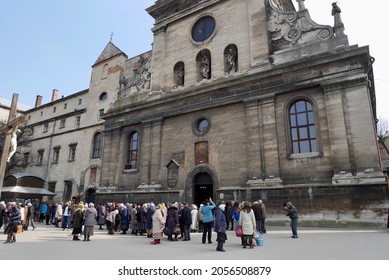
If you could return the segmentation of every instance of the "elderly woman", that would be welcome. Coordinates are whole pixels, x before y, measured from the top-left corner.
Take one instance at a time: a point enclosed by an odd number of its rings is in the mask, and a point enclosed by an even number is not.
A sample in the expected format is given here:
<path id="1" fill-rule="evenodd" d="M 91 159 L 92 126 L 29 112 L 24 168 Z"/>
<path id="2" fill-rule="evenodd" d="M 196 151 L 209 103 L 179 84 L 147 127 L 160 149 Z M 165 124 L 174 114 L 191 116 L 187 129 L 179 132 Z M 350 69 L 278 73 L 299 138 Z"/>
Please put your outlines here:
<path id="1" fill-rule="evenodd" d="M 243 248 L 246 248 L 247 244 L 247 239 L 250 246 L 250 249 L 253 248 L 252 242 L 254 233 L 256 230 L 256 222 L 254 212 L 251 208 L 251 206 L 249 202 L 245 201 L 242 205 L 243 208 L 240 212 L 239 222 L 239 226 L 241 226 L 243 233 L 242 242 L 243 240 Z"/>
<path id="2" fill-rule="evenodd" d="M 79 204 L 78 203 L 77 208 L 74 214 L 73 223 L 73 229 L 72 233 L 73 237 L 73 240 L 77 241 L 81 239 L 77 238 L 82 231 L 82 227 L 84 218 L 84 211 L 83 213 L 84 206 L 83 204 Z"/>
<path id="3" fill-rule="evenodd" d="M 159 203 L 155 208 L 152 218 L 152 228 L 154 240 L 154 241 L 150 243 L 154 245 L 160 244 L 160 241 L 162 237 L 162 233 L 165 223 L 165 219 L 163 215 L 162 209 L 165 207 Z"/>
<path id="4" fill-rule="evenodd" d="M 85 218 L 84 225 L 85 227 L 84 232 L 84 241 L 90 241 L 90 236 L 93 236 L 94 234 L 94 226 L 96 223 L 97 216 L 97 211 L 93 203 L 89 203 L 89 205 L 85 212 Z"/>
<path id="5" fill-rule="evenodd" d="M 4 231 L 4 234 L 7 234 L 7 239 L 5 243 L 12 243 L 16 242 L 16 234 L 18 225 L 21 224 L 21 216 L 17 206 L 15 203 L 8 203 L 7 206 L 6 214 L 8 218 L 8 224 Z"/>

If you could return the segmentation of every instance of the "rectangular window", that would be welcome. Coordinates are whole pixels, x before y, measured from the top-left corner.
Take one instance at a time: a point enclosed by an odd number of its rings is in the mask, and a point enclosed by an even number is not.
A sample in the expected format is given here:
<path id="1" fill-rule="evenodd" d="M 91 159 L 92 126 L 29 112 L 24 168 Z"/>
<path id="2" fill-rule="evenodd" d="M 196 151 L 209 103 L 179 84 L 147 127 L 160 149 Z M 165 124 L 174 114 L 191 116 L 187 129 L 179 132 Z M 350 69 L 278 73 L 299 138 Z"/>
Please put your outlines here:
<path id="1" fill-rule="evenodd" d="M 23 165 L 26 166 L 29 164 L 29 160 L 30 154 L 29 152 L 25 152 L 23 155 Z"/>
<path id="2" fill-rule="evenodd" d="M 51 193 L 55 193 L 56 183 L 57 182 L 48 182 L 48 191 L 53 192 Z"/>
<path id="3" fill-rule="evenodd" d="M 208 157 L 208 142 L 206 141 L 202 141 L 204 142 L 199 142 L 195 144 L 195 164 L 208 163 L 209 158 Z"/>
<path id="4" fill-rule="evenodd" d="M 82 103 L 82 99 L 80 97 L 78 104 L 81 105 Z"/>
<path id="5" fill-rule="evenodd" d="M 64 109 L 67 109 L 67 103 L 64 104 Z"/>
<path id="6" fill-rule="evenodd" d="M 45 134 L 48 130 L 48 123 L 47 123 L 46 124 L 45 123 L 43 127 L 43 131 Z"/>
<path id="7" fill-rule="evenodd" d="M 72 144 L 70 145 L 69 146 L 69 157 L 68 161 L 75 161 L 76 149 L 77 144 Z"/>
<path id="8" fill-rule="evenodd" d="M 76 128 L 79 128 L 80 126 L 80 124 L 81 116 L 77 116 L 76 119 Z"/>
<path id="9" fill-rule="evenodd" d="M 56 107 L 53 107 L 53 113 L 57 112 L 56 111 Z"/>
<path id="10" fill-rule="evenodd" d="M 72 181 L 65 181 L 64 195 L 63 198 L 64 201 L 70 201 L 72 196 L 72 188 L 73 184 Z"/>
<path id="11" fill-rule="evenodd" d="M 37 165 L 42 165 L 43 162 L 43 158 L 44 150 L 38 150 Z"/>
<path id="12" fill-rule="evenodd" d="M 60 127 L 58 128 L 64 128 L 65 127 L 66 119 L 67 118 L 64 118 L 60 119 Z"/>
<path id="13" fill-rule="evenodd" d="M 54 147 L 53 150 L 54 154 L 53 152 L 53 162 L 51 163 L 56 163 L 54 164 L 58 163 L 60 151 L 60 147 Z"/>
<path id="14" fill-rule="evenodd" d="M 104 113 L 104 109 L 100 109 L 99 111 L 98 120 L 101 120 L 101 117 Z"/>

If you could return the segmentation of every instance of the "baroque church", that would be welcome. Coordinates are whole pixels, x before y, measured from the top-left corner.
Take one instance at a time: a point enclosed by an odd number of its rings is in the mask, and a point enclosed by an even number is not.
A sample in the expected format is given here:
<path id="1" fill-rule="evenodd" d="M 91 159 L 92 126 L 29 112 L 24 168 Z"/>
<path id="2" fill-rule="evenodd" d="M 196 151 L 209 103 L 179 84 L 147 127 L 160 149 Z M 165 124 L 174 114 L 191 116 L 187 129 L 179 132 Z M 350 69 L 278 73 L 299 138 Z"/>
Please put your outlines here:
<path id="1" fill-rule="evenodd" d="M 383 174 L 376 138 L 376 106 L 372 58 L 368 46 L 349 45 L 339 6 L 335 3 L 328 6 L 328 13 L 333 12 L 334 26 L 321 25 L 311 19 L 307 5 L 314 5 L 313 1 L 296 0 L 297 5 L 290 0 L 158 0 L 145 11 L 154 19 L 152 49 L 130 59 L 110 41 L 93 66 L 90 88 L 77 96 L 92 94 L 100 100 L 109 100 L 97 114 L 100 120 L 91 125 L 87 136 L 79 134 L 71 144 L 81 146 L 76 140 L 87 139 L 82 149 L 101 143 L 101 157 L 93 159 L 93 153 L 81 169 L 78 165 L 73 174 L 83 178 L 83 188 L 71 194 L 86 195 L 95 202 L 161 202 L 183 201 L 198 204 L 210 197 L 216 201 L 228 201 L 263 200 L 273 221 L 284 221 L 283 203 L 290 200 L 298 207 L 301 218 L 313 223 L 354 222 L 381 223 L 388 204 L 388 185 Z M 68 113 L 77 116 L 85 110 Z M 47 143 L 53 147 L 62 148 L 59 144 Z"/>

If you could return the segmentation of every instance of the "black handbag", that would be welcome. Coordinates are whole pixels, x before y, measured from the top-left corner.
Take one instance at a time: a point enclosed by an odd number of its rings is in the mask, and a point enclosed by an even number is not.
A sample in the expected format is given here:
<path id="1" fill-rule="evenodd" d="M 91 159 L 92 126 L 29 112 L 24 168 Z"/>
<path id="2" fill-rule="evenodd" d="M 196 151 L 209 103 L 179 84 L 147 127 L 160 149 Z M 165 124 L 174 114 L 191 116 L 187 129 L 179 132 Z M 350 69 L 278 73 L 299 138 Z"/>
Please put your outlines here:
<path id="1" fill-rule="evenodd" d="M 163 234 L 168 236 L 171 235 L 170 231 L 166 226 L 163 230 Z"/>

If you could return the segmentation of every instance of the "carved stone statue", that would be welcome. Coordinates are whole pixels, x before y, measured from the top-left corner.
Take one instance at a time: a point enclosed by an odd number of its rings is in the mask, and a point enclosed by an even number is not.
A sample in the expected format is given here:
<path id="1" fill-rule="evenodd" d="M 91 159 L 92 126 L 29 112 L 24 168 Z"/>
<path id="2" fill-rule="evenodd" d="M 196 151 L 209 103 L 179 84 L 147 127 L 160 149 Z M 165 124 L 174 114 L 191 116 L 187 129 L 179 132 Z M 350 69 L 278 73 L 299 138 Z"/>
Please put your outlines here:
<path id="1" fill-rule="evenodd" d="M 232 71 L 236 72 L 237 70 L 237 54 L 236 50 L 233 46 L 229 46 L 226 52 L 226 70 L 227 68 L 226 74 L 228 74 Z"/>
<path id="2" fill-rule="evenodd" d="M 8 163 L 16 151 L 17 149 L 17 133 L 21 131 L 17 128 L 19 127 L 17 126 L 12 130 L 11 137 L 10 148 L 7 159 L 7 161 Z"/>

